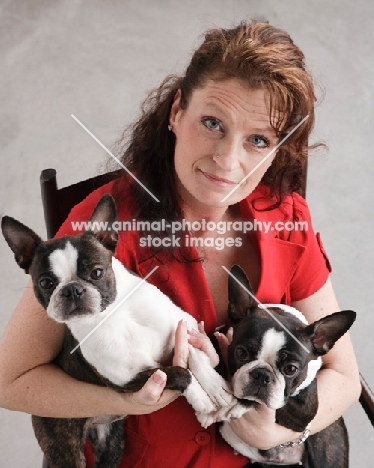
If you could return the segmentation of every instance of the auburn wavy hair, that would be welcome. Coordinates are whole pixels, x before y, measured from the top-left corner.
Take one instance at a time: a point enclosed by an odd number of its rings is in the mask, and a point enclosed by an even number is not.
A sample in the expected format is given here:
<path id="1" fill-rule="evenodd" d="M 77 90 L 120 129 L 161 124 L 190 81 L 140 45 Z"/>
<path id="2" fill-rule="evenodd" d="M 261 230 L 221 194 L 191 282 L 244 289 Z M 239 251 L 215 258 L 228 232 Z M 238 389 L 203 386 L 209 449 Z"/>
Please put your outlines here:
<path id="1" fill-rule="evenodd" d="M 161 201 L 157 203 L 139 184 L 131 184 L 134 215 L 148 220 L 161 219 L 171 220 L 181 218 L 180 203 L 177 187 L 174 160 L 175 136 L 168 129 L 170 110 L 177 91 L 181 89 L 181 108 L 186 109 L 195 90 L 204 86 L 208 80 L 222 81 L 235 78 L 250 89 L 267 89 L 271 124 L 280 140 L 305 117 L 309 117 L 287 140 L 278 150 L 273 162 L 263 177 L 263 181 L 270 189 L 275 201 L 270 204 L 268 210 L 280 205 L 285 194 L 300 190 L 302 169 L 307 157 L 308 149 L 308 139 L 314 124 L 314 110 L 315 98 L 313 82 L 305 68 L 304 54 L 293 42 L 288 33 L 265 22 L 254 20 L 250 22 L 241 22 L 237 27 L 230 29 L 217 28 L 207 31 L 203 41 L 194 53 L 190 62 L 183 76 L 171 75 L 164 80 L 159 87 L 151 92 L 142 105 L 140 118 L 131 128 L 129 137 L 125 138 L 125 132 L 119 143 L 122 149 L 121 161 Z M 124 176 L 116 184 L 116 195 L 120 197 L 127 180 Z"/>

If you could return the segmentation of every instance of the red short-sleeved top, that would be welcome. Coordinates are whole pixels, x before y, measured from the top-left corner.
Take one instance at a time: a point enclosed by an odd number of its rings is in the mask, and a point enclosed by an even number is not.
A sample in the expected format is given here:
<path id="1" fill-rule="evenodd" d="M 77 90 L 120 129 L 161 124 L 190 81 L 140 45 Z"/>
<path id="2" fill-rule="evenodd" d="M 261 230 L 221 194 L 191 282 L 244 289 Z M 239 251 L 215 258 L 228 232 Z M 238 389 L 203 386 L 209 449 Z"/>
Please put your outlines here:
<path id="1" fill-rule="evenodd" d="M 288 304 L 308 297 L 319 290 L 326 282 L 331 268 L 319 236 L 314 233 L 306 201 L 297 194 L 286 196 L 280 207 L 269 211 L 260 211 L 272 203 L 268 189 L 261 184 L 240 204 L 243 220 L 254 223 L 256 227 L 255 235 L 260 253 L 261 265 L 260 281 L 256 293 L 257 298 L 263 303 L 281 303 Z M 188 468 L 240 468 L 249 463 L 244 457 L 235 454 L 233 449 L 223 441 L 214 425 L 206 429 L 202 429 L 195 417 L 194 412 L 184 398 L 179 398 L 165 408 L 151 414 L 126 418 L 126 447 L 120 467 L 165 468 L 173 467 Z M 115 256 L 129 269 L 144 277 L 156 266 L 160 266 L 148 279 L 168 296 L 179 306 L 191 314 L 199 321 L 203 320 L 208 333 L 212 333 L 216 326 L 216 316 L 210 291 L 200 262 L 183 263 L 169 256 L 153 255 L 149 249 L 140 246 L 140 234 L 136 231 L 121 231 Z M 56 236 L 76 234 L 72 226 L 72 222 L 87 221 L 101 196 L 106 193 L 114 194 L 114 183 L 110 182 L 92 193 L 81 203 L 74 208 Z M 129 197 L 120 196 L 122 201 L 116 201 L 119 221 L 129 221 L 133 219 L 130 209 Z M 87 467 L 92 467 L 92 455 L 86 446 Z"/>

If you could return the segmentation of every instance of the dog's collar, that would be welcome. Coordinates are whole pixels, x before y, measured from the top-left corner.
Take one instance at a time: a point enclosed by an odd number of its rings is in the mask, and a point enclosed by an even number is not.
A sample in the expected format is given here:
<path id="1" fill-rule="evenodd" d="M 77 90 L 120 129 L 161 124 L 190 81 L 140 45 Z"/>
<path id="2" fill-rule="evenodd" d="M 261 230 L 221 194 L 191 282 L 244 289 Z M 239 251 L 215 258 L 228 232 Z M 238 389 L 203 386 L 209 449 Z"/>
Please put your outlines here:
<path id="1" fill-rule="evenodd" d="M 283 304 L 261 304 L 265 308 L 279 308 L 291 314 L 300 320 L 303 324 L 307 325 L 309 324 L 307 320 L 303 314 L 297 309 L 291 306 L 290 306 Z"/>

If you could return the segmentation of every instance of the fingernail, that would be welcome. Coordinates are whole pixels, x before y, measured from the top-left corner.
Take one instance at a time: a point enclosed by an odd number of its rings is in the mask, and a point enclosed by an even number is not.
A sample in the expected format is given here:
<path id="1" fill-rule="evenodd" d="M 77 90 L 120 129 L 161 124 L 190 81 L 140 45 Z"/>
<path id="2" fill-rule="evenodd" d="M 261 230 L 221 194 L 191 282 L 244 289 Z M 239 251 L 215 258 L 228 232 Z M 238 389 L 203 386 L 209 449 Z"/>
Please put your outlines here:
<path id="1" fill-rule="evenodd" d="M 166 374 L 162 371 L 159 368 L 153 375 L 152 377 L 154 382 L 159 385 L 162 385 L 166 380 Z"/>
<path id="2" fill-rule="evenodd" d="M 199 334 L 199 332 L 197 330 L 193 329 L 188 329 L 188 331 L 191 335 L 198 336 Z"/>

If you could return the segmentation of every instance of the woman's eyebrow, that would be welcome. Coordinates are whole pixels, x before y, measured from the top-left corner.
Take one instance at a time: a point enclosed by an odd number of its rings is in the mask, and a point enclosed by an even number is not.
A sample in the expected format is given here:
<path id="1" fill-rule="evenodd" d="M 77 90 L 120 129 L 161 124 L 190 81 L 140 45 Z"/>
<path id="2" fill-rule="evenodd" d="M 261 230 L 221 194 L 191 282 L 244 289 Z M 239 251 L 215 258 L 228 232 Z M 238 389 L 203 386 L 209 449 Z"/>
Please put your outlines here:
<path id="1" fill-rule="evenodd" d="M 251 127 L 251 132 L 262 133 L 272 133 L 275 135 L 276 133 L 274 129 L 271 125 L 270 122 L 264 122 L 264 126 L 260 126 L 258 125 L 262 122 L 257 120 L 256 127 Z M 229 116 L 229 112 L 228 112 L 222 107 L 214 102 L 210 101 L 206 101 L 205 113 L 211 109 L 214 112 L 216 112 Z"/>

